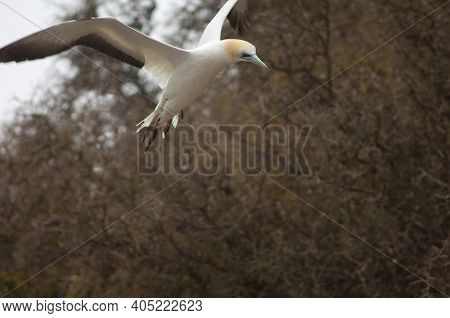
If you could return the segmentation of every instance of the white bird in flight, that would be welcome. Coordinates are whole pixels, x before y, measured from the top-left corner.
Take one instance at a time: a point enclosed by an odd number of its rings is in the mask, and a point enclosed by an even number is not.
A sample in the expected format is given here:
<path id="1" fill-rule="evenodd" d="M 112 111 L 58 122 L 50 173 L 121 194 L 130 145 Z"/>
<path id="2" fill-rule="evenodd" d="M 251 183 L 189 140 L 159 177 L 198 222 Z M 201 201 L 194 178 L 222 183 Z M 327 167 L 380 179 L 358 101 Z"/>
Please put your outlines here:
<path id="1" fill-rule="evenodd" d="M 253 63 L 267 70 L 269 68 L 257 57 L 255 46 L 245 41 L 234 39 L 221 40 L 221 31 L 227 16 L 233 26 L 241 33 L 248 28 L 249 22 L 247 13 L 248 9 L 248 0 L 228 0 L 206 28 L 197 47 L 191 50 L 184 50 L 155 40 L 126 25 L 114 18 L 92 18 L 65 22 L 33 34 L 0 49 L 0 63 L 18 62 L 43 58 L 62 52 L 79 45 L 95 49 L 122 62 L 147 70 L 163 91 L 161 99 L 153 112 L 138 125 L 138 130 L 147 129 L 143 141 L 147 138 L 147 150 L 156 137 L 160 129 L 164 136 L 168 134 L 171 125 L 176 128 L 185 108 L 189 106 L 196 100 L 207 85 L 219 72 L 229 65 L 240 62 L 248 62 Z"/>

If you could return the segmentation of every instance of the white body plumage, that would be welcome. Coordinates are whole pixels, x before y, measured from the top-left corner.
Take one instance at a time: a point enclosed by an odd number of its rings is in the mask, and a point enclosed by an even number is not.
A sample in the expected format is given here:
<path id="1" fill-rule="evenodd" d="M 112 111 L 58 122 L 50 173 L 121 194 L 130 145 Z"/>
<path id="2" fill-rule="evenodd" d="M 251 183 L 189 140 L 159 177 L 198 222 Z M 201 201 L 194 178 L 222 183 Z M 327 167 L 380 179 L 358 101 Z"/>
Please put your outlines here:
<path id="1" fill-rule="evenodd" d="M 228 65 L 242 61 L 253 63 L 267 69 L 266 65 L 257 57 L 255 47 L 250 43 L 240 40 L 221 40 L 221 32 L 223 24 L 228 16 L 232 25 L 243 31 L 248 27 L 247 8 L 248 4 L 247 0 L 228 0 L 206 28 L 196 49 L 192 50 L 184 50 L 158 41 L 149 37 L 113 18 L 91 18 L 65 22 L 28 36 L 0 49 L 0 63 L 19 62 L 44 58 L 64 51 L 79 45 L 93 48 L 118 60 L 139 68 L 145 68 L 163 90 L 162 98 L 154 111 L 148 117 L 138 124 L 140 130 L 146 128 L 146 136 L 148 140 L 147 148 L 155 138 L 159 129 L 163 130 L 163 137 L 168 131 L 172 123 L 175 128 L 184 109 L 192 104 L 215 75 Z"/>
<path id="2" fill-rule="evenodd" d="M 148 127 L 155 116 L 159 115 L 159 126 L 164 124 L 194 102 L 214 77 L 228 65 L 235 63 L 235 59 L 230 55 L 226 47 L 226 41 L 218 41 L 209 43 L 188 52 L 184 61 L 179 64 L 174 70 L 164 89 L 160 102 L 154 113 L 141 123 L 140 129 Z"/>

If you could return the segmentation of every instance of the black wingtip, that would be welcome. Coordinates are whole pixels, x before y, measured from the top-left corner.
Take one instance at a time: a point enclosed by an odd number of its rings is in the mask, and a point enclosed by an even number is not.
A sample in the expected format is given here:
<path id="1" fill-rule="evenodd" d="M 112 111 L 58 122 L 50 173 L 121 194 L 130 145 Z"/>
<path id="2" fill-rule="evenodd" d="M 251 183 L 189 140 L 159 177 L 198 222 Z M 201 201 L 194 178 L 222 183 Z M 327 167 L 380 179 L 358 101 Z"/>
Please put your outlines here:
<path id="1" fill-rule="evenodd" d="M 8 54 L 5 54 L 7 53 L 2 50 L 4 49 L 0 49 L 0 63 L 6 63 L 11 62 L 11 60 Z"/>
<path id="2" fill-rule="evenodd" d="M 250 27 L 251 23 L 251 21 L 248 15 L 247 14 L 243 14 L 233 10 L 229 13 L 228 18 L 232 27 L 238 31 L 239 35 L 243 35 L 247 32 Z"/>

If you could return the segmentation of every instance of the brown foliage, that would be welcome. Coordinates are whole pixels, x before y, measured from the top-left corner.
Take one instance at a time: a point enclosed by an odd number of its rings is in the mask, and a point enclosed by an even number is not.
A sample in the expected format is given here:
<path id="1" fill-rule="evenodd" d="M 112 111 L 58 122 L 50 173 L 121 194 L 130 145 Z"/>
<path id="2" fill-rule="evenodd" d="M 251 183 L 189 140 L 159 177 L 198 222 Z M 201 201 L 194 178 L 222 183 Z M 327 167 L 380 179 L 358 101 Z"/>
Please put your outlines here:
<path id="1" fill-rule="evenodd" d="M 443 8 L 312 94 L 307 94 L 444 2 L 436 0 L 422 1 L 406 0 L 360 1 L 258 0 L 252 10 L 253 26 L 245 38 L 257 46 L 259 54 L 271 68 L 270 73 L 260 73 L 251 65 L 241 65 L 223 73 L 196 104 L 187 110 L 186 121 L 195 126 L 204 123 L 262 124 L 274 115 L 296 103 L 271 122 L 284 125 L 311 126 L 312 132 L 305 152 L 313 172 L 313 176 L 279 177 L 277 181 L 377 248 L 449 294 L 449 196 L 448 187 L 449 85 L 448 6 Z M 439 292 L 373 250 L 264 177 L 227 176 L 221 172 L 213 177 L 188 176 L 14 292 L 11 296 L 126 297 L 237 297 L 396 297 L 443 296 Z M 156 99 L 156 92 L 148 82 L 133 70 L 86 50 L 87 54 L 135 88 L 131 90 L 78 55 L 68 54 L 76 75 L 63 81 L 57 92 L 47 92 L 45 99 L 32 102 L 30 109 L 5 128 L 0 147 L 0 252 L 0 291 L 4 293 L 176 181 L 177 176 L 142 176 L 136 173 L 137 151 L 133 125 L 149 113 Z M 199 30 L 203 25 L 201 9 L 179 14 L 179 25 Z M 129 22 L 142 29 L 149 29 L 141 17 L 134 17 Z M 179 32 L 175 40 L 182 42 L 192 39 L 192 34 Z M 218 1 L 203 1 L 205 10 L 217 9 Z M 139 9 L 140 1 L 130 1 L 130 8 Z M 151 3 L 145 12 L 148 16 L 153 8 Z M 97 12 L 95 5 L 84 12 Z M 234 36 L 228 28 L 224 34 Z"/>

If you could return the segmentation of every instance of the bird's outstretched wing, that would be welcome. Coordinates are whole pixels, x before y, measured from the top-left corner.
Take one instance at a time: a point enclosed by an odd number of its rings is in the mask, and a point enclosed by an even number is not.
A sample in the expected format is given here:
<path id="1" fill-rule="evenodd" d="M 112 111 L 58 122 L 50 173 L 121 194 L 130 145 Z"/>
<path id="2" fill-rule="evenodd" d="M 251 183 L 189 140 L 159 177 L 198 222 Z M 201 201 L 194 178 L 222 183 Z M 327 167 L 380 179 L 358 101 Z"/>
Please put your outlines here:
<path id="1" fill-rule="evenodd" d="M 203 34 L 199 43 L 199 46 L 203 45 L 210 42 L 216 41 L 220 41 L 221 37 L 222 28 L 226 18 L 228 17 L 232 26 L 237 29 L 241 34 L 245 32 L 248 28 L 250 23 L 248 15 L 248 0 L 228 0 L 225 4 L 213 19 L 208 25 L 205 30 Z"/>
<path id="2" fill-rule="evenodd" d="M 0 49 L 0 63 L 17 62 L 44 58 L 67 50 L 78 45 L 92 48 L 118 60 L 138 68 L 145 67 L 150 72 L 161 87 L 165 87 L 175 67 L 184 60 L 188 52 L 152 39 L 114 18 L 92 18 L 87 19 L 65 22 L 33 34 Z"/>

